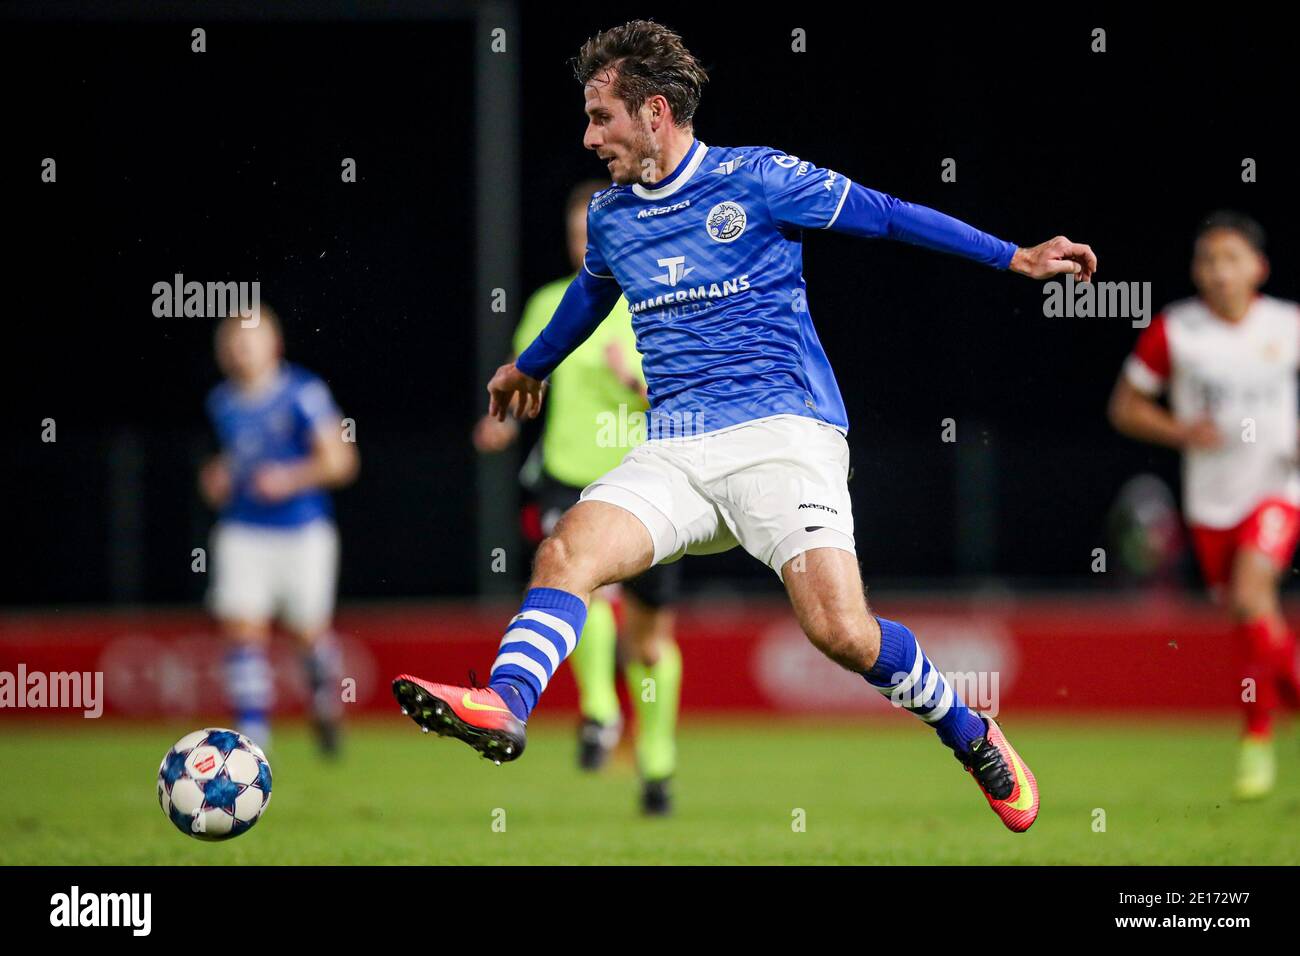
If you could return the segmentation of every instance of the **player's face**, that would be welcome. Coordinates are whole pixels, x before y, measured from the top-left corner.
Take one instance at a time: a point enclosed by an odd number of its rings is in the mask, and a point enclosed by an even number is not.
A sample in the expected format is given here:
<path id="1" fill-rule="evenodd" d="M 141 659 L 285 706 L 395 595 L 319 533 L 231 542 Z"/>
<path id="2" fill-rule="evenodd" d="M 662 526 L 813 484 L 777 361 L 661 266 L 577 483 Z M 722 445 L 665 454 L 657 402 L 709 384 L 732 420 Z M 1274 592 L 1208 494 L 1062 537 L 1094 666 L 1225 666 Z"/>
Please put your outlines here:
<path id="1" fill-rule="evenodd" d="M 261 321 L 256 327 L 244 328 L 237 317 L 223 322 L 218 332 L 216 355 L 219 366 L 228 377 L 239 382 L 254 382 L 261 378 L 278 365 L 280 357 L 280 338 L 274 323 Z"/>
<path id="2" fill-rule="evenodd" d="M 595 151 L 606 164 L 614 184 L 625 185 L 645 181 L 652 182 L 660 178 L 655 164 L 660 151 L 651 131 L 645 108 L 635 114 L 629 114 L 625 102 L 613 95 L 611 88 L 613 74 L 607 72 L 588 83 L 584 90 L 585 110 L 589 120 L 584 139 L 584 146 Z"/>
<path id="3" fill-rule="evenodd" d="M 1201 295 L 1213 306 L 1224 309 L 1236 306 L 1253 295 L 1266 276 L 1266 261 L 1241 234 L 1232 229 L 1214 229 L 1200 238 L 1195 247 L 1192 270 L 1193 281 Z"/>

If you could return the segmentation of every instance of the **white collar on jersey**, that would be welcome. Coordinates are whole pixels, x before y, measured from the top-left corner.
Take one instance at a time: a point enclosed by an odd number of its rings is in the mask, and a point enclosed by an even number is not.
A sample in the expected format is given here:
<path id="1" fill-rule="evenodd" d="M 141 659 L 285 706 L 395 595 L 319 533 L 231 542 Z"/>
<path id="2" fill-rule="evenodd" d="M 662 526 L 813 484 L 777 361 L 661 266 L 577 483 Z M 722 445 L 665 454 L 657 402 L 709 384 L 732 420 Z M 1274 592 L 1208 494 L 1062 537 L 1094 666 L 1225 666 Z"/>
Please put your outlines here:
<path id="1" fill-rule="evenodd" d="M 696 140 L 693 153 L 689 160 L 676 176 L 671 177 L 652 189 L 648 189 L 637 183 L 632 186 L 633 192 L 640 198 L 650 200 L 659 200 L 670 196 L 685 185 L 701 164 L 707 151 L 708 147 L 700 141 Z"/>

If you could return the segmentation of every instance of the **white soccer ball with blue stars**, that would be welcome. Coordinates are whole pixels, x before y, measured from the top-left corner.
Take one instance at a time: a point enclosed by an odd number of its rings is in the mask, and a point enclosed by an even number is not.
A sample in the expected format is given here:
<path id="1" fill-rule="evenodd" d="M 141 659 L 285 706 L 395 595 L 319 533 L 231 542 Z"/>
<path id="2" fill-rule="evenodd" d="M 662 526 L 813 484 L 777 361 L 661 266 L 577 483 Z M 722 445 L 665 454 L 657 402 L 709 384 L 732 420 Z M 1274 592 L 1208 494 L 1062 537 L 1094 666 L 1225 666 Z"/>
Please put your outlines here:
<path id="1" fill-rule="evenodd" d="M 272 786 L 271 768 L 262 750 L 248 737 L 230 729 L 208 728 L 185 735 L 164 756 L 158 772 L 158 799 L 163 812 L 181 832 L 201 840 L 224 840 L 243 834 L 258 821 L 269 803 Z"/>

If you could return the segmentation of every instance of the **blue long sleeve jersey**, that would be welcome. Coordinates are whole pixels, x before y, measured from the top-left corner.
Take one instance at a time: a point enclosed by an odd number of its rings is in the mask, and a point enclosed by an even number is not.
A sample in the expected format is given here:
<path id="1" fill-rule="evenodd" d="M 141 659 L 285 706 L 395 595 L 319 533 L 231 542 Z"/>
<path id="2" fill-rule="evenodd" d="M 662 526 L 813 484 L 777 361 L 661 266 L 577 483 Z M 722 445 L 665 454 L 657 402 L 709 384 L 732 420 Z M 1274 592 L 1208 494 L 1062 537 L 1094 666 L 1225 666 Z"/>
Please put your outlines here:
<path id="1" fill-rule="evenodd" d="M 802 268 L 802 233 L 809 228 L 901 240 L 1006 270 L 1017 247 L 927 207 L 910 204 L 852 182 L 835 172 L 767 147 L 710 147 L 696 140 L 676 169 L 656 186 L 616 185 L 595 194 L 588 208 L 588 241 L 584 262 L 548 325 L 515 362 L 521 372 L 541 380 L 596 329 L 622 293 L 627 298 L 651 402 L 648 437 L 661 438 L 703 433 L 778 414 L 796 414 L 821 420 L 847 432 L 847 414 L 830 364 L 817 336 L 808 307 Z"/>

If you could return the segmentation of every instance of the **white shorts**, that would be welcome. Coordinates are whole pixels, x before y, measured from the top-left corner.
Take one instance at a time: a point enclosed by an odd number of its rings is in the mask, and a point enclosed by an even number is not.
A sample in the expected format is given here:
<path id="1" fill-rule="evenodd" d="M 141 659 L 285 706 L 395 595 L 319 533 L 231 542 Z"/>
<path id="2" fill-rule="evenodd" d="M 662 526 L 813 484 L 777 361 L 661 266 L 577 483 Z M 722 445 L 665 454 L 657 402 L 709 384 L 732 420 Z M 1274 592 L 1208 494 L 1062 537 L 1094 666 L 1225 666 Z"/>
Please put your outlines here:
<path id="1" fill-rule="evenodd" d="M 295 528 L 278 528 L 234 522 L 219 522 L 213 530 L 211 544 L 213 575 L 208 605 L 217 619 L 262 622 L 278 617 L 287 628 L 307 635 L 327 628 L 333 613 L 337 577 L 339 542 L 334 522 L 322 519 Z"/>
<path id="2" fill-rule="evenodd" d="M 855 554 L 851 501 L 848 491 L 849 449 L 843 433 L 833 426 L 805 416 L 780 414 L 692 437 L 649 440 L 630 451 L 619 465 L 583 490 L 581 499 L 603 501 L 629 510 L 643 522 L 654 540 L 654 564 L 677 560 L 684 554 L 713 554 L 739 546 L 777 572 L 794 556 L 817 547 L 835 547 Z"/>

